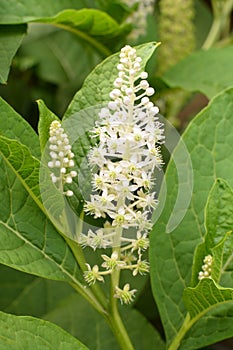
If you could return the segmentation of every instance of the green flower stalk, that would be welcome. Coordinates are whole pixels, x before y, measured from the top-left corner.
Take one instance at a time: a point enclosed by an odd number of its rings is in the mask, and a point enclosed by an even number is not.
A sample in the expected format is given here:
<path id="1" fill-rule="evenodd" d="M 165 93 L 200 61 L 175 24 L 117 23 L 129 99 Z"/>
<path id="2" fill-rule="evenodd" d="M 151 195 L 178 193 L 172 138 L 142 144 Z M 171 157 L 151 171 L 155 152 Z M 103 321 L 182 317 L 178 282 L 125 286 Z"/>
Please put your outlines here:
<path id="1" fill-rule="evenodd" d="M 193 22 L 195 13 L 194 10 L 194 0 L 179 0 L 175 1 L 171 0 L 163 0 L 159 2 L 160 9 L 159 24 L 159 38 L 162 43 L 158 56 L 158 73 L 162 74 L 167 71 L 167 70 L 193 51 L 195 47 L 195 30 Z"/>

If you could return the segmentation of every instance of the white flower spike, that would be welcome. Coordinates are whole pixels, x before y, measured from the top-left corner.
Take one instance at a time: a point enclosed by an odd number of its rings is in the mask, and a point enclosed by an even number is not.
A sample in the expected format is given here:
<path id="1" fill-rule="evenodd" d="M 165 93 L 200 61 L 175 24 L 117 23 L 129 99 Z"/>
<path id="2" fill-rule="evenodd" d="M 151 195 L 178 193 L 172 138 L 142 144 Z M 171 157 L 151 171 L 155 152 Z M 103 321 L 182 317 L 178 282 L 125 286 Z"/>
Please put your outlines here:
<path id="1" fill-rule="evenodd" d="M 72 184 L 73 178 L 77 176 L 77 171 L 71 170 L 74 166 L 74 162 L 73 159 L 74 155 L 71 150 L 71 145 L 69 144 L 69 140 L 67 135 L 62 127 L 60 121 L 55 120 L 50 124 L 49 137 L 49 147 L 51 160 L 47 163 L 49 168 L 53 169 L 53 171 L 50 175 L 53 183 L 55 183 L 58 185 L 59 189 L 63 191 L 64 184 Z M 65 191 L 67 192 L 63 192 L 67 197 L 73 196 L 73 192 L 70 190 Z"/>
<path id="2" fill-rule="evenodd" d="M 163 163 L 160 153 L 160 144 L 164 142 L 163 127 L 157 116 L 159 110 L 148 98 L 154 93 L 154 89 L 150 87 L 147 78 L 147 73 L 142 70 L 142 58 L 138 57 L 135 49 L 128 45 L 121 49 L 118 66 L 118 76 L 114 82 L 114 88 L 110 93 L 111 100 L 106 108 L 102 108 L 99 114 L 100 120 L 96 124 L 93 134 L 99 138 L 99 144 L 91 150 L 89 157 L 90 164 L 96 167 L 93 177 L 93 193 L 90 201 L 86 203 L 84 210 L 96 217 L 108 218 L 113 227 L 124 229 L 134 228 L 139 236 L 145 237 L 151 227 L 149 217 L 150 212 L 156 207 L 157 203 L 154 192 L 150 192 L 154 182 L 153 172 L 155 168 L 160 169 Z"/>

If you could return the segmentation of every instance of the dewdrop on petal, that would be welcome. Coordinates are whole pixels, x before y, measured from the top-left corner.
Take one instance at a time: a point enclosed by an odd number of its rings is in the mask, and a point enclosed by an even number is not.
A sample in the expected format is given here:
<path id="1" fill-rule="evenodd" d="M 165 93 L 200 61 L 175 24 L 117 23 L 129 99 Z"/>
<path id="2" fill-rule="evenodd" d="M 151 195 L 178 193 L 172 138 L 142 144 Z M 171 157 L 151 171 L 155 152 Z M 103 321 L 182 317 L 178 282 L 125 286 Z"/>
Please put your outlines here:
<path id="1" fill-rule="evenodd" d="M 63 188 L 64 184 L 70 184 L 73 182 L 73 178 L 77 176 L 77 172 L 74 170 L 70 170 L 70 168 L 74 167 L 74 163 L 73 159 L 74 155 L 71 149 L 71 145 L 69 144 L 69 140 L 67 135 L 62 127 L 60 121 L 55 120 L 50 124 L 49 135 L 49 146 L 50 152 L 49 154 L 51 158 L 48 163 L 48 167 L 53 171 L 50 175 L 53 183 L 58 185 L 59 188 Z M 62 193 L 68 197 L 73 196 L 73 191 L 67 190 Z"/>

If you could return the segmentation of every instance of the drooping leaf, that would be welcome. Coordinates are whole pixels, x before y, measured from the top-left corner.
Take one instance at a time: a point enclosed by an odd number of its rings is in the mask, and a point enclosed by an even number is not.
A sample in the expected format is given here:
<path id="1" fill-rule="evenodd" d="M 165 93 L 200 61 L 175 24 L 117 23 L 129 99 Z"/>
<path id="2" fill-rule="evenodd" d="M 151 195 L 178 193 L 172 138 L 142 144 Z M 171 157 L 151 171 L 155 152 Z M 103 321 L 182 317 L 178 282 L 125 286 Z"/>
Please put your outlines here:
<path id="1" fill-rule="evenodd" d="M 28 0 L 21 0 L 20 2 L 17 0 L 2 0 L 0 10 L 0 24 L 15 24 L 26 23 L 36 18 L 43 17 L 54 16 L 59 12 L 65 9 L 78 9 L 85 6 L 85 1 L 67 0 L 61 0 L 57 1 L 49 0 L 40 0 L 39 2 L 36 0 L 31 0 L 29 3 Z"/>
<path id="2" fill-rule="evenodd" d="M 92 349 L 106 350 L 110 349 L 117 350 L 119 349 L 115 339 L 108 325 L 92 307 L 78 295 L 73 290 L 70 286 L 64 283 L 60 282 L 42 279 L 34 276 L 31 276 L 4 266 L 0 266 L 0 277 L 1 281 L 0 300 L 0 309 L 7 313 L 21 314 L 38 317 L 48 320 L 57 324 L 87 345 Z M 165 350 L 163 341 L 158 333 L 138 311 L 129 308 L 122 307 L 124 321 L 135 344 L 135 349 L 146 349 L 156 345 L 158 350 Z"/>
<path id="3" fill-rule="evenodd" d="M 163 80 L 171 87 L 180 87 L 189 91 L 197 91 L 201 92 L 210 98 L 214 97 L 218 93 L 227 88 L 233 86 L 233 72 L 232 68 L 233 46 L 228 46 L 221 48 L 212 48 L 207 51 L 198 51 L 183 60 L 173 67 L 163 76 Z"/>
<path id="4" fill-rule="evenodd" d="M 106 13 L 96 9 L 82 9 L 80 10 L 65 10 L 59 13 L 53 17 L 47 17 L 40 19 L 36 20 L 37 22 L 44 23 L 52 24 L 59 27 L 64 28 L 72 28 L 75 35 L 75 31 L 77 31 L 77 35 L 79 35 L 79 31 L 83 33 L 83 37 L 85 40 L 85 34 L 88 34 L 92 36 L 109 36 L 118 34 L 120 30 L 119 24 Z"/>
<path id="5" fill-rule="evenodd" d="M 24 25 L 11 26 L 3 25 L 5 26 L 0 26 L 0 53 L 1 51 L 0 60 L 0 83 L 4 83 L 4 85 L 7 81 L 8 76 L 12 60 L 16 53 L 21 43 L 26 32 L 26 26 Z"/>
<path id="6" fill-rule="evenodd" d="M 23 69 L 33 66 L 37 74 L 41 79 L 58 85 L 67 93 L 68 88 L 71 89 L 69 84 L 72 84 L 72 90 L 69 94 L 71 97 L 71 92 L 75 93 L 81 86 L 84 79 L 100 60 L 100 55 L 87 43 L 79 42 L 76 36 L 62 29 L 49 25 L 39 23 L 33 23 L 28 25 L 28 34 L 20 48 L 19 54 L 17 57 L 17 62 L 20 68 Z M 69 99 L 66 103 L 70 102 L 70 96 Z M 64 92 L 62 98 L 64 101 Z M 60 103 L 64 103 L 62 100 Z"/>
<path id="7" fill-rule="evenodd" d="M 11 139 L 17 140 L 29 148 L 32 155 L 40 159 L 40 148 L 39 141 L 38 137 L 35 132 L 29 124 L 18 114 L 14 111 L 12 107 L 6 102 L 0 97 L 0 135 L 4 136 Z"/>
<path id="8" fill-rule="evenodd" d="M 216 343 L 222 340 L 232 337 L 232 327 L 233 311 L 233 307 L 232 302 L 228 302 L 224 304 L 220 304 L 213 309 L 210 309 L 207 313 L 205 317 L 200 318 L 197 322 L 192 325 L 191 329 L 187 332 L 180 345 L 180 350 L 190 350 L 197 349 L 201 349 L 206 346 L 210 344 Z M 208 328 L 206 325 L 208 319 Z"/>
<path id="9" fill-rule="evenodd" d="M 61 280 L 77 282 L 82 279 L 79 268 L 68 246 L 45 215 L 40 199 L 39 184 L 39 161 L 32 157 L 27 147 L 22 145 L 17 141 L 8 139 L 4 137 L 0 137 L 1 140 L 0 145 L 1 163 L 0 172 L 0 184 L 1 188 L 0 195 L 1 201 L 4 205 L 0 214 L 0 262 L 4 264 L 20 270 L 40 276 L 57 280 Z"/>
<path id="10" fill-rule="evenodd" d="M 187 308 L 192 318 L 196 317 L 200 314 L 202 314 L 212 308 L 216 305 L 227 303 L 233 303 L 232 299 L 233 299 L 233 288 L 222 288 L 216 285 L 216 283 L 210 278 L 205 278 L 201 280 L 197 287 L 193 288 L 188 287 L 184 292 L 184 300 Z"/>
<path id="11" fill-rule="evenodd" d="M 44 318 L 59 325 L 66 330 L 70 330 L 71 334 L 75 336 L 88 346 L 92 350 L 98 349 L 101 350 L 120 350 L 110 329 L 105 320 L 94 310 L 89 305 L 89 304 L 76 294 L 73 294 L 64 299 L 57 307 L 46 315 L 44 315 Z M 160 350 L 164 350 L 165 346 L 159 334 L 138 311 L 128 307 L 126 310 L 122 310 L 122 317 L 130 337 L 132 340 L 135 350 L 154 348 Z M 87 333 L 87 329 L 91 330 Z M 67 317 L 67 312 L 70 316 Z"/>
<path id="12" fill-rule="evenodd" d="M 233 229 L 233 222 L 232 218 L 233 210 L 233 192 L 227 182 L 221 179 L 217 179 L 210 192 L 207 203 L 205 213 L 205 221 L 206 233 L 204 238 L 204 242 L 197 247 L 194 258 L 193 270 L 191 284 L 192 287 L 196 286 L 197 282 L 198 273 L 201 269 L 204 257 L 209 254 L 213 255 L 213 257 L 212 276 L 215 282 L 219 282 L 223 287 L 233 287 L 232 279 L 233 269 L 233 261 L 232 250 L 233 238 L 231 233 Z"/>
<path id="13" fill-rule="evenodd" d="M 0 265 L 0 278 L 1 282 L 0 297 L 0 309 L 4 312 L 14 314 L 19 316 L 24 315 L 40 317 L 55 309 L 63 299 L 64 299 L 75 292 L 67 283 L 63 283 L 59 281 L 53 281 L 27 274 L 4 265 Z"/>
<path id="14" fill-rule="evenodd" d="M 47 321 L 42 320 L 27 316 L 18 316 L 7 314 L 0 312 L 0 349 L 3 350 L 7 349 L 12 350 L 25 349 L 25 350 L 30 348 L 48 350 L 56 349 L 61 350 L 87 350 L 89 349 L 76 339 L 59 327 Z"/>
<path id="15" fill-rule="evenodd" d="M 229 89 L 215 98 L 190 124 L 182 138 L 187 147 L 192 162 L 193 176 L 193 193 L 190 205 L 182 222 L 170 234 L 166 234 L 166 229 L 175 205 L 178 189 L 181 194 L 180 200 L 182 203 L 182 190 L 177 183 L 176 169 L 182 161 L 186 165 L 186 159 L 180 158 L 179 164 L 175 164 L 172 159 L 168 166 L 165 178 L 167 187 L 164 209 L 155 226 L 151 236 L 150 260 L 151 264 L 151 279 L 154 297 L 157 302 L 167 338 L 168 344 L 175 337 L 185 319 L 187 311 L 182 300 L 183 290 L 190 285 L 191 273 L 195 247 L 200 243 L 205 232 L 204 227 L 204 210 L 209 192 L 216 178 L 220 177 L 228 181 L 231 187 L 233 183 L 231 175 L 233 168 L 233 155 L 231 149 L 231 145 L 233 137 L 232 118 L 233 98 L 233 89 Z M 176 152 L 182 156 L 181 150 L 178 144 Z M 207 332 L 204 327 L 201 332 Z"/>

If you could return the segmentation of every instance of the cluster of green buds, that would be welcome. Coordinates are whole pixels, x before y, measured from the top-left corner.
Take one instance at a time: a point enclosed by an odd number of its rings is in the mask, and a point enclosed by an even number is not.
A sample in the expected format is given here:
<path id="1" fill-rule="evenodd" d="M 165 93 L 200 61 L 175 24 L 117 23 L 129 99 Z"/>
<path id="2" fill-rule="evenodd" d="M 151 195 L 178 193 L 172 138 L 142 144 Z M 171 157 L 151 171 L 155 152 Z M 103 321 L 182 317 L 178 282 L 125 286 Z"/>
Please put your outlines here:
<path id="1" fill-rule="evenodd" d="M 163 0 L 159 2 L 160 11 L 159 22 L 159 39 L 162 43 L 158 57 L 158 69 L 160 74 L 162 74 L 195 49 L 195 31 L 194 22 L 193 22 L 195 13 L 194 8 L 194 0 L 178 0 L 174 2 L 173 0 Z"/>
<path id="2" fill-rule="evenodd" d="M 202 266 L 202 271 L 199 272 L 198 279 L 201 280 L 204 278 L 210 278 L 211 276 L 211 270 L 213 259 L 211 255 L 207 255 L 207 257 L 206 255 L 203 261 L 204 264 Z"/>

